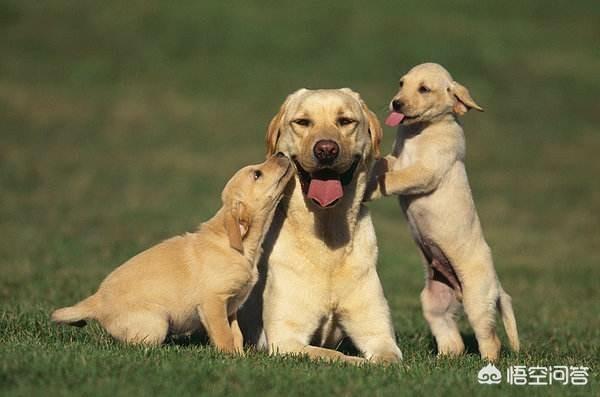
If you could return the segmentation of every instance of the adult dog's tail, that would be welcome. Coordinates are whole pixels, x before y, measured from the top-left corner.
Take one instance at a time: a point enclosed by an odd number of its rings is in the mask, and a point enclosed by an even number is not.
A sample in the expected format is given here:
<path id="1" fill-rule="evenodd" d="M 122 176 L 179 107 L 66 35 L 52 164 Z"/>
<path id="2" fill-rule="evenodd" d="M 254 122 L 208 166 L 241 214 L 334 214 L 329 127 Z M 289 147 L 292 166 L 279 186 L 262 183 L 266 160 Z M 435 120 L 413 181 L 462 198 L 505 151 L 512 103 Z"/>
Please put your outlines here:
<path id="1" fill-rule="evenodd" d="M 67 324 L 75 326 L 82 327 L 86 325 L 86 319 L 94 318 L 94 294 L 73 306 L 58 309 L 53 312 L 51 316 L 51 321 L 62 324 Z"/>
<path id="2" fill-rule="evenodd" d="M 498 306 L 509 341 L 511 347 L 513 351 L 518 352 L 520 348 L 520 344 L 519 339 L 516 322 L 512 306 L 512 300 L 510 296 L 500 287 L 500 293 L 498 301 Z"/>

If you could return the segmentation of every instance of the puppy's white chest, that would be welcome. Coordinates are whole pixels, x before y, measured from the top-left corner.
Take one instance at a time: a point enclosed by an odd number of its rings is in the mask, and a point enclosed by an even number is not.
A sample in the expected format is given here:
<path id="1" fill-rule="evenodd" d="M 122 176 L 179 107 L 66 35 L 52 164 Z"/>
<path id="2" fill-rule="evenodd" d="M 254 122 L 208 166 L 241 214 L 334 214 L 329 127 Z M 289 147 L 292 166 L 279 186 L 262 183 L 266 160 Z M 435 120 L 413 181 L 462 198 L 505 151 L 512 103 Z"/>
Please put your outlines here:
<path id="1" fill-rule="evenodd" d="M 392 167 L 393 170 L 398 170 L 406 167 L 412 165 L 416 161 L 417 155 L 417 141 L 418 137 L 411 139 L 405 139 L 404 137 L 398 136 L 394 144 L 394 148 L 393 153 L 397 159 L 394 163 Z"/>

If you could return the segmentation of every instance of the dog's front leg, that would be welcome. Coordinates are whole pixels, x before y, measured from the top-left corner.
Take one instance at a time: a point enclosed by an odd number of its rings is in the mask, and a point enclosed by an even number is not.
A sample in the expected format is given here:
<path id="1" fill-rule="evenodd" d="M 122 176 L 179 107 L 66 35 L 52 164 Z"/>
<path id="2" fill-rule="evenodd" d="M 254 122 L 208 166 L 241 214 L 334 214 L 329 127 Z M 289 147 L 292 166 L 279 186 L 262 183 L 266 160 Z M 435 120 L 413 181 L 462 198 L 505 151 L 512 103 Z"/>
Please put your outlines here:
<path id="1" fill-rule="evenodd" d="M 230 326 L 232 331 L 233 338 L 233 342 L 236 350 L 240 353 L 244 352 L 243 351 L 244 340 L 243 335 L 240 328 L 237 317 L 237 311 L 229 317 Z"/>
<path id="2" fill-rule="evenodd" d="M 228 353 L 236 353 L 236 348 L 233 333 L 229 321 L 227 313 L 227 303 L 217 297 L 212 300 L 205 302 L 196 309 L 202 322 L 207 331 L 210 339 L 214 346 L 219 350 Z"/>
<path id="3" fill-rule="evenodd" d="M 379 177 L 378 184 L 382 194 L 386 196 L 391 195 L 425 194 L 435 190 L 441 179 L 441 175 L 439 175 L 439 171 L 433 168 L 429 168 L 419 163 L 401 169 L 388 172 Z"/>
<path id="4" fill-rule="evenodd" d="M 340 299 L 338 310 L 339 320 L 346 333 L 368 360 L 377 363 L 396 363 L 402 359 L 402 354 L 396 342 L 388 305 L 383 292 L 377 272 L 373 266 L 370 270 L 365 272 L 358 271 L 352 276 L 353 283 L 341 283 L 337 286 Z M 359 266 L 349 263 L 348 268 L 359 268 Z"/>

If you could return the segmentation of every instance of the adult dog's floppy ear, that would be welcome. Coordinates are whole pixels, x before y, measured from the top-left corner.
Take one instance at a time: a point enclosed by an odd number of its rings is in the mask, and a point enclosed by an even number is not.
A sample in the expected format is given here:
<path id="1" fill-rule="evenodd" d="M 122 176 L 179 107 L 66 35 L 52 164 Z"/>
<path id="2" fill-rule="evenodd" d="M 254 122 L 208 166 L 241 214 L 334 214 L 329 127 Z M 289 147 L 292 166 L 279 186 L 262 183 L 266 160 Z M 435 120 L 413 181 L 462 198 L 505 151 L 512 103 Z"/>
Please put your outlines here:
<path id="1" fill-rule="evenodd" d="M 375 113 L 374 113 L 367 107 L 365 103 L 361 99 L 361 104 L 364 112 L 367 117 L 368 123 L 368 130 L 371 140 L 372 148 L 374 155 L 375 159 L 379 159 L 381 156 L 381 151 L 380 147 L 383 136 L 383 131 L 380 123 Z"/>
<path id="2" fill-rule="evenodd" d="M 370 110 L 366 104 L 362 99 L 358 93 L 349 88 L 342 88 L 339 90 L 351 96 L 358 100 L 364 113 L 367 118 L 369 124 L 368 129 L 371 139 L 373 153 L 375 158 L 379 159 L 381 155 L 380 150 L 380 146 L 382 139 L 383 135 L 383 131 L 380 123 L 376 115 Z"/>
<path id="3" fill-rule="evenodd" d="M 383 131 L 380 123 L 376 115 L 365 106 L 369 122 L 369 131 L 373 150 L 375 159 L 379 159 L 381 156 L 381 143 L 383 136 Z"/>
<path id="4" fill-rule="evenodd" d="M 482 112 L 483 110 L 472 98 L 467 88 L 455 81 L 451 85 L 451 91 L 455 98 L 455 103 L 453 107 L 453 112 L 459 115 L 463 115 L 472 108 Z"/>
<path id="5" fill-rule="evenodd" d="M 287 102 L 287 99 L 281 106 L 279 112 L 273 117 L 268 126 L 266 138 L 267 158 L 268 158 L 275 154 L 278 140 L 279 138 L 282 120 Z"/>
<path id="6" fill-rule="evenodd" d="M 250 226 L 250 218 L 246 207 L 241 201 L 236 201 L 230 208 L 226 210 L 225 219 L 225 227 L 231 248 L 235 249 L 241 253 L 243 253 L 243 249 L 242 240 L 246 235 Z"/>
<path id="7" fill-rule="evenodd" d="M 306 91 L 308 89 L 302 88 L 289 95 L 285 100 L 281 106 L 277 114 L 273 117 L 268 126 L 266 138 L 267 155 L 266 157 L 268 158 L 275 154 L 279 137 L 281 131 L 283 119 L 288 104 L 293 97 Z"/>

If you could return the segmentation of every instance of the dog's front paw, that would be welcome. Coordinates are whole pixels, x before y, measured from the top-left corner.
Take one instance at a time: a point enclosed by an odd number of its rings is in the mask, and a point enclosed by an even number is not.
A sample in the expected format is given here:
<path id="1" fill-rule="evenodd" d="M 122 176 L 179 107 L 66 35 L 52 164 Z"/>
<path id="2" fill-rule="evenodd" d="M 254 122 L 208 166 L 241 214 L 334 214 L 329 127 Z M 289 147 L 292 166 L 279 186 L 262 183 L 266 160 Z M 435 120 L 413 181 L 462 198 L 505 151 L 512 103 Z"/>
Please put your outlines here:
<path id="1" fill-rule="evenodd" d="M 373 201 L 386 196 L 385 191 L 385 174 L 384 174 L 370 180 L 367 186 L 364 197 L 363 202 Z"/>
<path id="2" fill-rule="evenodd" d="M 392 352 L 388 352 L 390 353 L 384 353 L 372 356 L 369 360 L 371 362 L 377 364 L 383 364 L 387 365 L 399 363 L 402 359 L 402 358 L 401 354 L 399 357 L 396 353 Z"/>
<path id="3" fill-rule="evenodd" d="M 342 360 L 344 361 L 354 365 L 356 365 L 358 366 L 366 364 L 368 361 L 368 360 L 362 357 L 354 356 L 347 356 Z"/>
<path id="4" fill-rule="evenodd" d="M 386 158 L 381 158 L 376 161 L 374 165 L 369 174 L 369 178 L 365 192 L 363 202 L 373 201 L 378 199 L 384 196 L 382 188 L 385 182 L 384 177 L 385 173 L 389 171 L 389 160 Z"/>
<path id="5" fill-rule="evenodd" d="M 392 364 L 399 363 L 403 358 L 402 354 L 399 348 L 395 346 L 389 347 L 385 349 L 381 349 L 369 357 L 369 361 L 373 363 L 380 364 Z"/>

